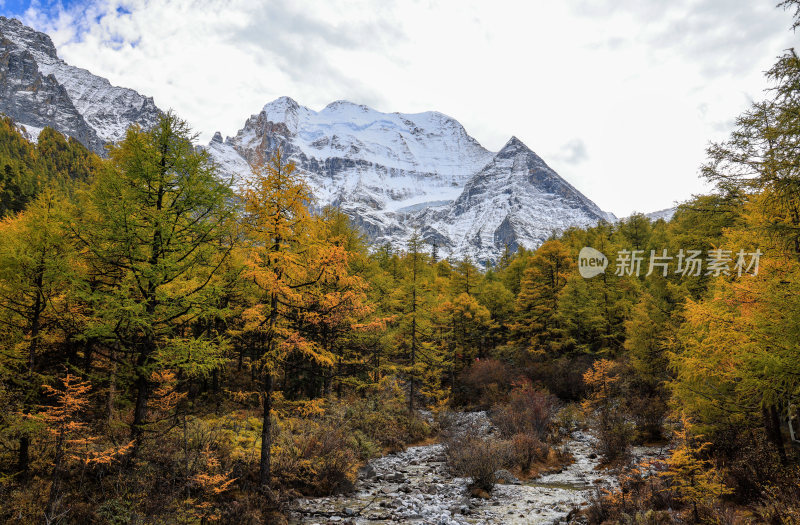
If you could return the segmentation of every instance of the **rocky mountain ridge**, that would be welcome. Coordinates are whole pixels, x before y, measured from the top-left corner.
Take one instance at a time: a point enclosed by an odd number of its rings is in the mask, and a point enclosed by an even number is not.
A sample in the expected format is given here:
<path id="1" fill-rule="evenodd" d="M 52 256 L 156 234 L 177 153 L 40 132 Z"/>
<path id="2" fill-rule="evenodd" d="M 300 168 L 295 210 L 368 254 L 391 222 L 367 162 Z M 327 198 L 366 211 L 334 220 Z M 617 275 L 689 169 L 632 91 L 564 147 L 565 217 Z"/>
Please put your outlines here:
<path id="1" fill-rule="evenodd" d="M 97 153 L 105 155 L 104 145 L 122 140 L 128 127 L 134 123 L 148 129 L 156 122 L 160 113 L 152 98 L 145 97 L 131 89 L 113 86 L 107 79 L 94 75 L 86 70 L 69 65 L 58 57 L 56 49 L 48 35 L 38 32 L 16 20 L 0 16 L 0 111 L 12 117 L 18 124 L 34 130 L 49 126 L 66 135 L 72 136 Z"/>

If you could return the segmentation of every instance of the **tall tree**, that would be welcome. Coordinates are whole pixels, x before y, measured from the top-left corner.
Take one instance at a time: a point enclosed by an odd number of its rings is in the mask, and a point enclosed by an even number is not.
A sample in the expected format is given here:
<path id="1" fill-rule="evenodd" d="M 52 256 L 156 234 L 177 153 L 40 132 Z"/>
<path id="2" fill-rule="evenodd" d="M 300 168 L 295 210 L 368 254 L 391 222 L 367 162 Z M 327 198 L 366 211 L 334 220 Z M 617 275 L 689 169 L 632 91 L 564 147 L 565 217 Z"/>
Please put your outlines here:
<path id="1" fill-rule="evenodd" d="M 69 286 L 76 256 L 76 249 L 65 236 L 62 228 L 64 208 L 62 199 L 52 190 L 48 189 L 38 196 L 24 213 L 0 221 L 0 334 L 3 338 L 0 364 L 23 403 L 18 409 L 26 413 L 37 397 L 38 386 L 49 371 L 40 358 L 43 352 L 58 336 L 54 307 Z M 25 471 L 28 461 L 29 437 L 26 432 L 21 432 L 17 467 Z"/>
<path id="2" fill-rule="evenodd" d="M 405 363 L 402 369 L 406 378 L 408 390 L 408 411 L 413 411 L 417 401 L 418 389 L 423 370 L 420 359 L 433 360 L 431 338 L 431 313 L 430 302 L 432 270 L 427 256 L 423 251 L 423 245 L 420 237 L 415 233 L 407 242 L 407 252 L 401 263 L 401 272 L 398 276 L 397 285 L 392 294 L 392 308 L 397 316 L 397 322 L 394 332 L 394 345 L 400 361 Z"/>
<path id="3" fill-rule="evenodd" d="M 148 401 L 153 385 L 154 372 L 172 368 L 207 371 L 216 367 L 219 349 L 215 342 L 194 337 L 182 328 L 200 314 L 212 299 L 204 292 L 232 247 L 222 242 L 231 212 L 231 190 L 219 177 L 207 154 L 193 145 L 194 138 L 185 122 L 168 112 L 151 131 L 130 128 L 124 141 L 111 149 L 109 162 L 83 195 L 79 207 L 80 219 L 72 226 L 72 233 L 82 244 L 93 264 L 114 273 L 116 277 L 97 283 L 92 302 L 102 325 L 94 330 L 132 356 L 131 371 L 136 392 L 131 432 L 138 450 L 148 421 Z"/>
<path id="4" fill-rule="evenodd" d="M 318 283 L 326 271 L 318 252 L 319 246 L 313 242 L 315 223 L 307 209 L 312 200 L 311 190 L 293 164 L 286 161 L 281 151 L 277 150 L 269 160 L 258 163 L 253 169 L 253 178 L 243 194 L 245 213 L 242 222 L 246 239 L 246 275 L 255 285 L 254 303 L 244 314 L 246 320 L 245 331 L 252 335 L 261 390 L 262 420 L 259 484 L 262 490 L 268 490 L 271 478 L 270 458 L 272 438 L 271 429 L 272 400 L 275 376 L 289 354 L 297 353 L 322 366 L 334 366 L 332 354 L 304 336 L 297 328 L 298 312 L 308 307 L 304 291 Z"/>

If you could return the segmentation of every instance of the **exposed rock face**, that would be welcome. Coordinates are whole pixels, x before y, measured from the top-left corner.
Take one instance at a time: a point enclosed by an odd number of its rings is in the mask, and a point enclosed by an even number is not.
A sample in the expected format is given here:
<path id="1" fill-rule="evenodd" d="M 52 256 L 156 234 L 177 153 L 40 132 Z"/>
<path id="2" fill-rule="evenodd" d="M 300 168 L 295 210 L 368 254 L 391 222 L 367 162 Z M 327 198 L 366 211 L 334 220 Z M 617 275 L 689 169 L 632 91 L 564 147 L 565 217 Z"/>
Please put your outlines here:
<path id="1" fill-rule="evenodd" d="M 87 123 L 75 107 L 66 90 L 52 75 L 42 75 L 32 54 L 3 36 L 0 36 L 0 111 L 26 127 L 42 128 L 49 126 L 67 135 L 72 136 L 88 147 L 95 151 L 102 149 L 102 143 L 95 132 Z"/>
<path id="2" fill-rule="evenodd" d="M 614 220 L 613 215 L 607 214 L 565 181 L 540 158 L 514 136 L 498 154 L 489 153 L 453 119 L 436 112 L 414 114 L 384 113 L 345 101 L 336 101 L 317 113 L 286 96 L 267 104 L 259 114 L 251 116 L 237 135 L 221 143 L 216 136 L 209 149 L 222 165 L 241 165 L 232 160 L 237 155 L 250 163 L 267 157 L 279 147 L 307 174 L 319 206 L 336 205 L 349 215 L 357 226 L 375 242 L 402 249 L 415 231 L 429 245 L 435 244 L 441 257 L 469 257 L 479 262 L 495 262 L 508 246 L 512 251 L 521 246 L 535 248 L 554 232 L 573 226 L 586 226 L 601 220 Z"/>
<path id="3" fill-rule="evenodd" d="M 160 112 L 151 98 L 145 97 L 130 89 L 112 86 L 108 80 L 67 64 L 59 58 L 50 37 L 22 24 L 18 20 L 0 17 L 0 88 L 2 92 L 0 111 L 10 116 L 20 124 L 39 128 L 49 126 L 66 135 L 72 136 L 97 153 L 105 154 L 104 145 L 122 140 L 128 127 L 134 123 L 149 129 L 157 120 Z"/>

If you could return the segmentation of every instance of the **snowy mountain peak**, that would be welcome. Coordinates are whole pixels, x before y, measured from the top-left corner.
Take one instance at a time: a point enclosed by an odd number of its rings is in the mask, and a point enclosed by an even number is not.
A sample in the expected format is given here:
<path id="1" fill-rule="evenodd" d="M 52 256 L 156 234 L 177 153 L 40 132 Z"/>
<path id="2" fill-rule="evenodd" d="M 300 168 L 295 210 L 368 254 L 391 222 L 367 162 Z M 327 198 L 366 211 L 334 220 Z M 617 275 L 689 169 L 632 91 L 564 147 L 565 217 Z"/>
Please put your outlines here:
<path id="1" fill-rule="evenodd" d="M 517 155 L 521 153 L 530 153 L 536 155 L 522 141 L 515 136 L 512 136 L 499 152 L 497 153 L 497 157 L 502 158 L 509 158 Z"/>
<path id="2" fill-rule="evenodd" d="M 358 104 L 345 100 L 337 100 L 327 105 L 322 111 L 327 112 L 334 112 L 347 111 L 354 110 L 362 112 L 372 112 L 376 111 L 367 106 L 362 104 Z"/>
<path id="3" fill-rule="evenodd" d="M 309 109 L 300 105 L 293 99 L 287 96 L 282 96 L 266 104 L 259 115 L 255 115 L 250 118 L 260 118 L 263 122 L 267 122 L 275 124 L 284 124 L 289 132 L 293 133 L 297 131 L 299 120 L 304 115 L 313 112 Z"/>
<path id="4" fill-rule="evenodd" d="M 586 226 L 608 219 L 608 215 L 562 178 L 537 155 L 516 137 L 512 137 L 504 147 L 482 168 L 467 181 L 462 192 L 452 205 L 443 211 L 429 210 L 420 216 L 417 224 L 424 238 L 439 245 L 443 252 L 469 256 L 478 261 L 496 261 L 507 245 L 512 251 L 521 246 L 536 248 L 552 234 L 573 226 Z"/>
<path id="5" fill-rule="evenodd" d="M 288 112 L 295 112 L 300 106 L 296 101 L 290 97 L 286 96 L 282 96 L 264 105 L 262 111 L 266 113 L 279 115 Z"/>
<path id="6" fill-rule="evenodd" d="M 349 215 L 357 226 L 377 243 L 388 243 L 401 250 L 415 229 L 426 242 L 437 245 L 442 256 L 462 257 L 469 256 L 478 261 L 487 262 L 497 260 L 507 246 L 535 248 L 555 231 L 571 226 L 592 224 L 607 217 L 598 207 L 555 173 L 547 164 L 515 136 L 495 155 L 484 148 L 453 118 L 435 111 L 411 114 L 385 113 L 345 100 L 334 101 L 319 111 L 312 110 L 287 97 L 281 97 L 265 106 L 260 114 L 251 116 L 235 137 L 224 143 L 212 140 L 209 150 L 221 166 L 231 168 L 246 166 L 244 160 L 267 156 L 280 146 L 306 175 L 319 206 L 333 204 Z"/>

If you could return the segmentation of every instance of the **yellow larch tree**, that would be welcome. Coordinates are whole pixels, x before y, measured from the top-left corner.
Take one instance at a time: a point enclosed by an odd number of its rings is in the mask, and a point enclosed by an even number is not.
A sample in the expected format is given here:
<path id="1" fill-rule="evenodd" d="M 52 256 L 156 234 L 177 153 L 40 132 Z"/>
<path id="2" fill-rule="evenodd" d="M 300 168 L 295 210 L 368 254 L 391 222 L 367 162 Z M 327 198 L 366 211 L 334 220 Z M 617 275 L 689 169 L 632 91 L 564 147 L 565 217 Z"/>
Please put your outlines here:
<path id="1" fill-rule="evenodd" d="M 296 352 L 323 366 L 333 366 L 334 361 L 331 354 L 304 336 L 296 327 L 297 312 L 305 307 L 304 291 L 319 282 L 326 270 L 314 264 L 325 262 L 315 253 L 319 247 L 313 245 L 315 222 L 308 209 L 312 201 L 312 193 L 293 163 L 286 160 L 282 151 L 278 148 L 268 161 L 264 160 L 255 164 L 252 179 L 243 192 L 244 212 L 242 223 L 245 240 L 245 276 L 251 280 L 255 288 L 253 304 L 243 313 L 245 320 L 244 332 L 249 335 L 253 345 L 263 409 L 259 484 L 263 491 L 268 489 L 271 476 L 270 458 L 272 401 L 275 375 L 288 355 Z"/>

